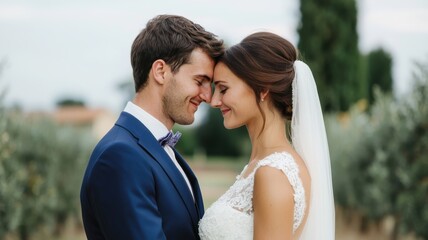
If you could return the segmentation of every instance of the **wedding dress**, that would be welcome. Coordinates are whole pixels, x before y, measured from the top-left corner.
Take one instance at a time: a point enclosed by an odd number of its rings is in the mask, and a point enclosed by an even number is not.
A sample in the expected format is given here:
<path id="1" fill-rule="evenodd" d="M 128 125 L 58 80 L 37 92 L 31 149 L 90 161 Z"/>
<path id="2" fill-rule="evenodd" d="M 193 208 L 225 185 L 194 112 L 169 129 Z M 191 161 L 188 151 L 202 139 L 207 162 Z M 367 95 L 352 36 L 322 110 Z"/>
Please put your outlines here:
<path id="1" fill-rule="evenodd" d="M 292 83 L 293 95 L 293 114 L 291 124 L 291 135 L 293 147 L 303 160 L 308 168 L 311 179 L 311 202 L 302 232 L 299 239 L 304 240 L 320 239 L 325 240 L 335 240 L 335 217 L 333 191 L 328 143 L 316 83 L 309 67 L 304 62 L 296 60 L 294 64 L 296 75 Z M 298 174 L 298 167 L 291 155 L 284 153 L 275 153 L 260 161 L 252 173 L 247 177 L 243 177 L 244 169 L 230 189 L 207 210 L 199 225 L 200 236 L 202 240 L 253 239 L 253 214 L 252 201 L 255 171 L 262 166 L 267 166 L 279 169 L 286 175 L 294 191 L 294 214 L 293 227 L 294 231 L 299 227 L 305 212 L 305 196 L 303 187 Z"/>
<path id="2" fill-rule="evenodd" d="M 227 192 L 223 195 L 207 209 L 199 224 L 199 233 L 201 240 L 240 240 L 253 239 L 253 221 L 254 213 L 252 204 L 254 180 L 255 173 L 257 169 L 263 166 L 269 166 L 281 170 L 287 177 L 289 182 L 293 188 L 294 192 L 294 209 L 293 232 L 298 228 L 303 220 L 306 206 L 305 193 L 299 174 L 298 166 L 292 156 L 284 151 L 279 153 L 274 153 L 259 161 L 253 171 L 246 177 L 243 176 L 248 165 L 244 168 L 233 185 L 229 188 Z"/>

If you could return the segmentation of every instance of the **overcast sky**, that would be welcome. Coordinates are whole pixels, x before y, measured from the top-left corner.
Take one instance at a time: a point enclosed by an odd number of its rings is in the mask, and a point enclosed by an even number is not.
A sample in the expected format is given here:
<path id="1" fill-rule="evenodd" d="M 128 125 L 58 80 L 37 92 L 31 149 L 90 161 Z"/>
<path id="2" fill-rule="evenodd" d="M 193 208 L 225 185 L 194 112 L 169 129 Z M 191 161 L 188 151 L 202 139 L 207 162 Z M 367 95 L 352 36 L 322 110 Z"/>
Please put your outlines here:
<path id="1" fill-rule="evenodd" d="M 109 0 L 98 1 L 94 0 L 53 1 L 41 0 L 36 1 L 24 0 L 0 0 L 0 60 L 4 65 L 0 78 L 0 89 L 7 88 L 6 101 L 7 105 L 18 104 L 26 110 L 52 110 L 57 100 L 66 97 L 83 99 L 90 107 L 104 107 L 119 112 L 123 106 L 124 96 L 118 89 L 117 85 L 126 80 L 131 81 L 132 71 L 129 58 L 130 48 L 133 40 L 149 19 L 156 15 L 165 13 L 182 15 L 200 24 L 233 45 L 250 33 L 260 30 L 268 30 L 279 34 L 297 44 L 298 39 L 296 28 L 299 18 L 298 0 L 270 0 L 258 1 L 236 0 L 231 1 L 183 0 L 146 1 L 126 0 L 121 1 Z M 359 14 L 358 25 L 360 50 L 365 53 L 378 47 L 383 47 L 392 54 L 394 63 L 393 73 L 396 80 L 395 85 L 397 93 L 405 92 L 410 84 L 409 80 L 413 60 L 428 60 L 428 0 L 359 0 L 358 4 Z"/>

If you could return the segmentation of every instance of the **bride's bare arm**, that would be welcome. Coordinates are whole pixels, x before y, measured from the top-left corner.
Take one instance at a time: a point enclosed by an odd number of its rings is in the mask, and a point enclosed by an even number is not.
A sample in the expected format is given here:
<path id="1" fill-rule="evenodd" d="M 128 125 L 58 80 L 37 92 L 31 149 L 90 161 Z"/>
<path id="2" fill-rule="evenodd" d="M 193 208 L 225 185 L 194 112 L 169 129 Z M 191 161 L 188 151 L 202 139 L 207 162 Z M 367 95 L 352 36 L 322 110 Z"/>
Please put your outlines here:
<path id="1" fill-rule="evenodd" d="M 267 239 L 275 240 L 276 239 L 292 239 L 292 235 L 294 211 L 293 189 L 284 173 L 276 168 L 266 166 L 258 168 L 255 175 L 253 197 L 254 219 L 254 240 Z"/>

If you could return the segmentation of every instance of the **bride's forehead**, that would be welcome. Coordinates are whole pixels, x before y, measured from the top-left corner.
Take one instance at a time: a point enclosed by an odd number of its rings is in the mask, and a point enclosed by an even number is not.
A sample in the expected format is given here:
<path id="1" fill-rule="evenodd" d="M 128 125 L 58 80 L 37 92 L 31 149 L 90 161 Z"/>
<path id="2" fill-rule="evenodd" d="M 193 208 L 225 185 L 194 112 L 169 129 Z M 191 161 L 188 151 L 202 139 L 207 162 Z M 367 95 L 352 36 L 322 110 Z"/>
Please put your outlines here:
<path id="1" fill-rule="evenodd" d="M 218 83 L 232 83 L 240 81 L 243 81 L 233 73 L 226 65 L 222 63 L 218 63 L 215 68 L 213 79 L 215 84 Z"/>

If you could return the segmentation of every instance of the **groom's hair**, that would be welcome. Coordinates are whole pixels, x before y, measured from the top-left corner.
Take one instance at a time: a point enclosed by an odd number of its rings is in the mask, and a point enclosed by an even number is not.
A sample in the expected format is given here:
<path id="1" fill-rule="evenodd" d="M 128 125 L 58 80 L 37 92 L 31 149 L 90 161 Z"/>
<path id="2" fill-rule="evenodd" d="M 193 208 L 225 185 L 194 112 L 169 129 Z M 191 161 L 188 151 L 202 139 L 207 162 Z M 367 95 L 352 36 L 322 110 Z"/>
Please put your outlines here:
<path id="1" fill-rule="evenodd" d="M 219 39 L 212 33 L 207 31 L 201 26 L 181 16 L 171 15 L 158 15 L 147 23 L 146 27 L 139 34 L 134 41 L 131 50 L 131 61 L 136 92 L 145 87 L 151 67 L 154 61 L 161 59 L 165 61 L 171 68 L 173 73 L 176 73 L 182 65 L 188 63 L 192 51 L 197 48 L 201 49 L 216 62 L 223 53 L 224 49 L 223 41 Z"/>

